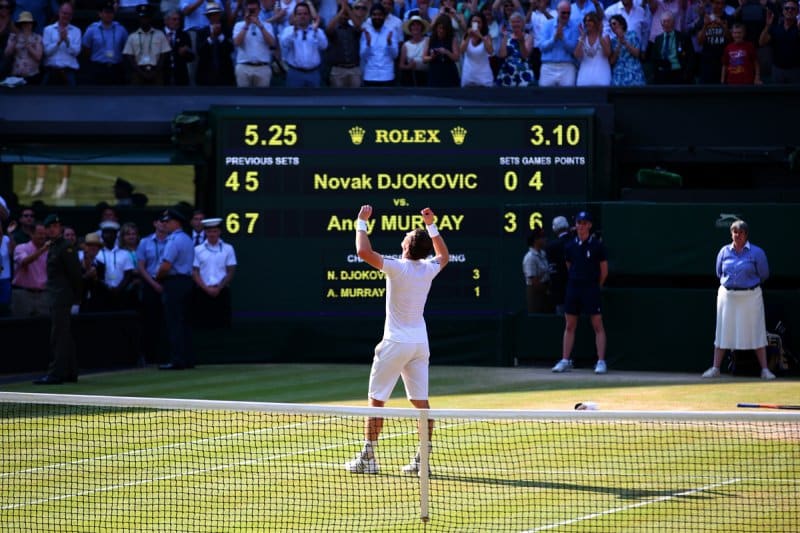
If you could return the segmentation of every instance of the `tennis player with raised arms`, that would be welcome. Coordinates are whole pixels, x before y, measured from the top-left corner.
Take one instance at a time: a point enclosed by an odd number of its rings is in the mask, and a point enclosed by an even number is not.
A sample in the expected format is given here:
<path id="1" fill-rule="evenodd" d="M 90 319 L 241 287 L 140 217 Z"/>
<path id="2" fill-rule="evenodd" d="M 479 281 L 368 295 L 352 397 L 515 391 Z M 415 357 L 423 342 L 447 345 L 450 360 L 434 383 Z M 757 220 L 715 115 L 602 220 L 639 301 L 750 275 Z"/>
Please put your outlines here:
<path id="1" fill-rule="evenodd" d="M 368 404 L 374 407 L 383 407 L 393 391 L 399 377 L 402 377 L 408 399 L 416 408 L 425 409 L 430 408 L 428 397 L 428 370 L 430 353 L 426 326 L 423 313 L 433 278 L 446 266 L 449 260 L 449 252 L 435 224 L 435 213 L 427 207 L 421 211 L 426 229 L 418 229 L 408 232 L 401 243 L 402 255 L 400 259 L 385 257 L 373 250 L 367 233 L 369 220 L 373 211 L 371 205 L 362 205 L 356 223 L 356 248 L 358 256 L 368 264 L 384 273 L 386 278 L 386 314 L 383 338 L 376 347 L 369 381 Z M 367 418 L 365 425 L 365 441 L 361 452 L 344 466 L 348 471 L 361 474 L 377 474 L 380 469 L 376 453 L 377 444 L 383 423 L 383 418 Z M 416 475 L 419 471 L 419 450 L 410 463 L 402 468 L 403 474 Z M 430 420 L 428 430 L 431 437 L 433 426 Z"/>

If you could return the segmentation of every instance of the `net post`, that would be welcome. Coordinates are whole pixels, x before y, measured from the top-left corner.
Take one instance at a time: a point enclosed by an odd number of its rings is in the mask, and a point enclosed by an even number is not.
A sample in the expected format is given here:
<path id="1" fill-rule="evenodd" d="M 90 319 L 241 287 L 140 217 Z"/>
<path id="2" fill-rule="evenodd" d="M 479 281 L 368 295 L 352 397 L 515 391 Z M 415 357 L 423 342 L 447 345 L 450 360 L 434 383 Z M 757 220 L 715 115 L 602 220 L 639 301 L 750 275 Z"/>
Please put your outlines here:
<path id="1" fill-rule="evenodd" d="M 429 519 L 428 508 L 429 504 L 430 444 L 429 419 L 429 414 L 427 409 L 419 409 L 419 416 L 418 426 L 419 438 L 419 451 L 420 459 L 419 472 L 420 494 L 420 518 L 422 522 L 427 523 Z"/>

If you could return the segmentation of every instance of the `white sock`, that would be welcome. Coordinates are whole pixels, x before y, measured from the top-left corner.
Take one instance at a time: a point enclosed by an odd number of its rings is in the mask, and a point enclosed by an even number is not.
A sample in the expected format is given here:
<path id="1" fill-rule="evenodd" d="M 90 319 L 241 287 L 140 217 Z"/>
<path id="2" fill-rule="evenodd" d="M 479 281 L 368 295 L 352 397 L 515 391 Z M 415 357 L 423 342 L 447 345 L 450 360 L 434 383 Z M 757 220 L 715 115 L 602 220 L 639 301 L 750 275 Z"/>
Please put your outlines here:
<path id="1" fill-rule="evenodd" d="M 374 457 L 374 453 L 377 446 L 377 441 L 371 441 L 365 440 L 362 452 L 363 455 L 370 458 Z"/>

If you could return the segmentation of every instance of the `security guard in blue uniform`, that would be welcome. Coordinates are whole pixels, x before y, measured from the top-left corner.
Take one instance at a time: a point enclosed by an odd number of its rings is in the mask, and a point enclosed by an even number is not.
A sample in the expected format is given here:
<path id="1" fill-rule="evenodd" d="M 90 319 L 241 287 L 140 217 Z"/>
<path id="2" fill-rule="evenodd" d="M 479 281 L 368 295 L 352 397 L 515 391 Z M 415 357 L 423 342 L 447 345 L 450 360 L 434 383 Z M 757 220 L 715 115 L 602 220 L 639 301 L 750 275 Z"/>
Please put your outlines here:
<path id="1" fill-rule="evenodd" d="M 58 215 L 51 214 L 45 218 L 44 223 L 48 238 L 51 242 L 48 252 L 47 263 L 47 291 L 50 299 L 51 341 L 52 360 L 49 366 L 47 375 L 33 382 L 38 385 L 60 384 L 64 382 L 76 382 L 78 374 L 76 348 L 71 329 L 71 308 L 80 304 L 82 279 L 80 264 L 75 246 L 63 238 L 62 226 Z"/>

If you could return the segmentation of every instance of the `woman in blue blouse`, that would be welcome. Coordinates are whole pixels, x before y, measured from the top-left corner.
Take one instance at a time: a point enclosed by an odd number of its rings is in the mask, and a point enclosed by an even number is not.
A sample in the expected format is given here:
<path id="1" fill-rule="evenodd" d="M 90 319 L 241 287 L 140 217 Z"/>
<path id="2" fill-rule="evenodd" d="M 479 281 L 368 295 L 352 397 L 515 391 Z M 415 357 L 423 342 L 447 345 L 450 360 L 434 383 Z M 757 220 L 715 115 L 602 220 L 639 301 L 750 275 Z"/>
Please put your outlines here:
<path id="1" fill-rule="evenodd" d="M 637 31 L 628 31 L 627 22 L 621 15 L 613 15 L 610 19 L 610 25 L 612 30 L 611 47 L 612 52 L 609 58 L 612 68 L 611 86 L 640 86 L 646 83 L 640 57 L 642 52 L 640 48 L 641 44 Z"/>

